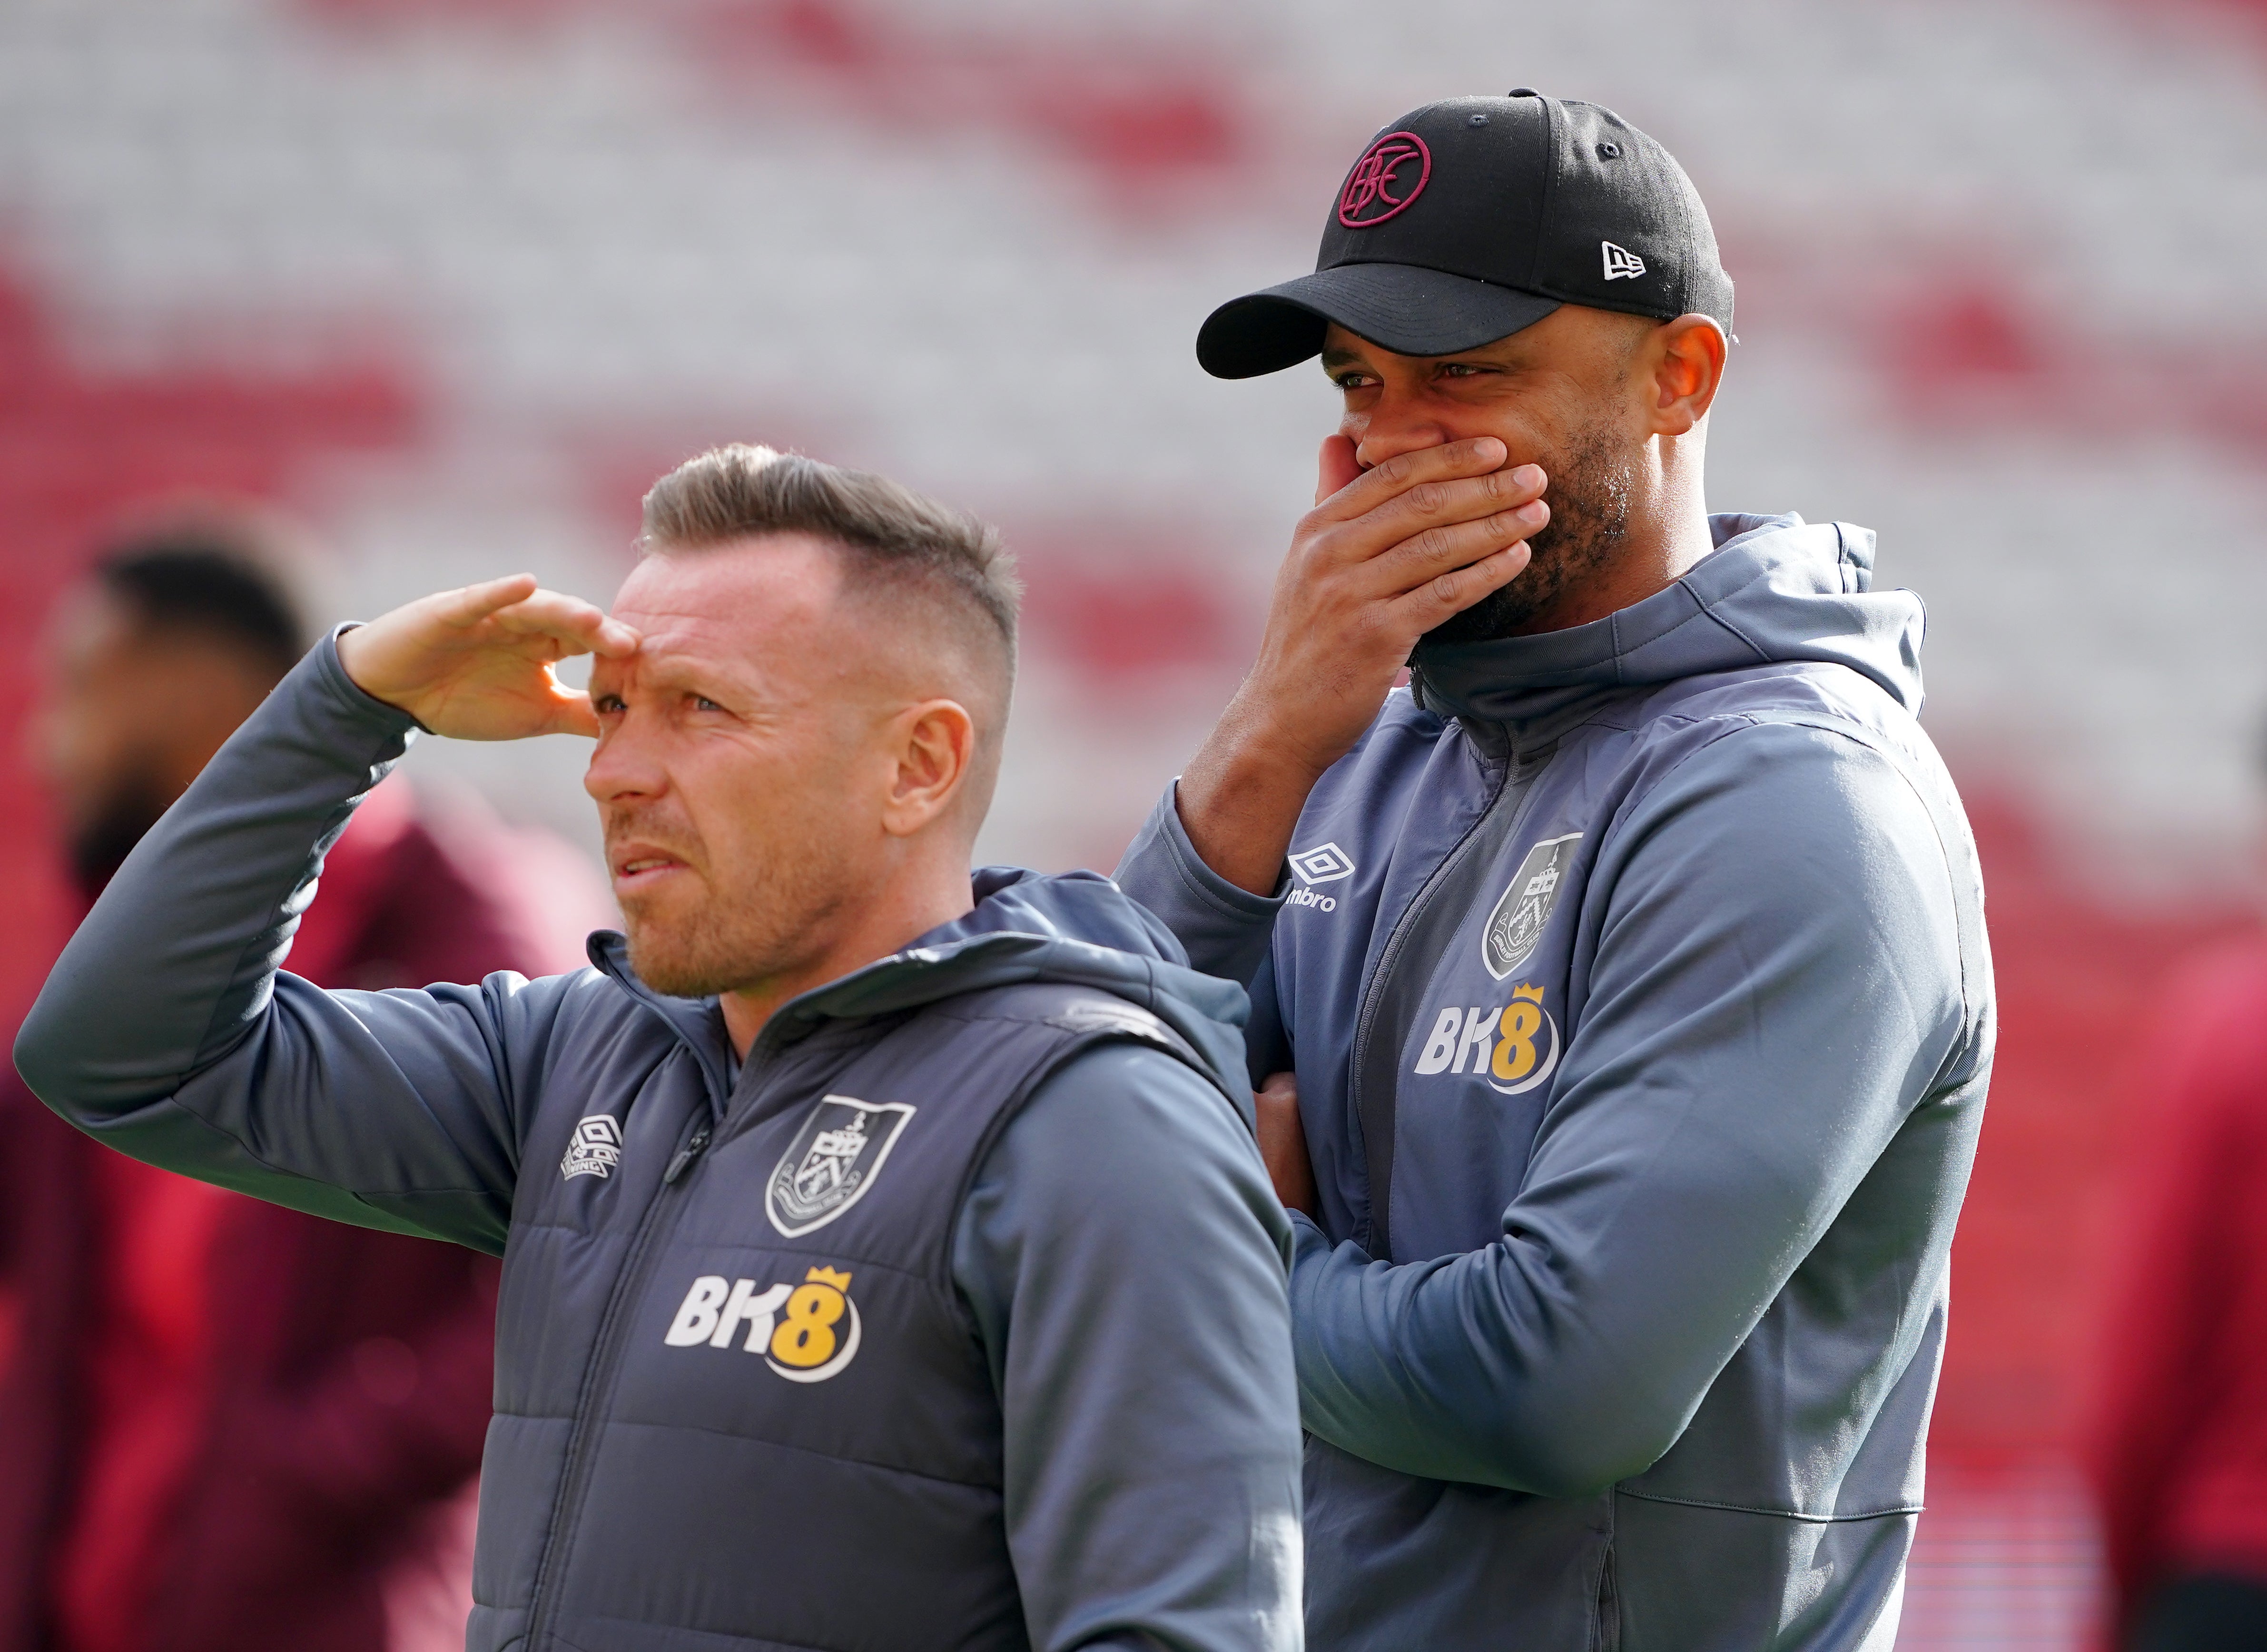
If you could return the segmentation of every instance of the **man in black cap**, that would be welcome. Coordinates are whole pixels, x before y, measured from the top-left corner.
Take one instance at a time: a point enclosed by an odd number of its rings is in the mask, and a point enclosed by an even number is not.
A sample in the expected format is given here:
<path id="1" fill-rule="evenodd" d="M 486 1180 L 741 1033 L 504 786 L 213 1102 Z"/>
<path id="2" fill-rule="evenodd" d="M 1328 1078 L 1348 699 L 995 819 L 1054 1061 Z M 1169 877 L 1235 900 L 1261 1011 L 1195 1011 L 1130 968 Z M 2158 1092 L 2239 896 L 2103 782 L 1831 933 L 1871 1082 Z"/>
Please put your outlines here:
<path id="1" fill-rule="evenodd" d="M 1251 983 L 1264 1149 L 1296 1230 L 1292 1296 L 1306 1460 L 1309 1634 L 1317 1648 L 1888 1648 L 1894 1641 L 1946 1317 L 1946 1258 L 1981 1118 L 1994 1023 L 1976 858 L 1957 797 L 1919 723 L 1919 600 L 1871 590 L 1872 535 L 1859 527 L 1706 512 L 1702 447 L 1729 339 L 1732 291 L 1697 192 L 1665 151 L 1608 110 L 1523 92 L 1427 105 L 1367 145 L 1332 203 L 1316 273 L 1222 306 L 1200 334 L 1199 359 L 1218 377 L 1251 377 L 1321 355 L 1344 408 L 1280 578 L 1258 661 L 1202 749 L 1135 841 L 1119 879 L 1174 928 L 1200 966 Z"/>

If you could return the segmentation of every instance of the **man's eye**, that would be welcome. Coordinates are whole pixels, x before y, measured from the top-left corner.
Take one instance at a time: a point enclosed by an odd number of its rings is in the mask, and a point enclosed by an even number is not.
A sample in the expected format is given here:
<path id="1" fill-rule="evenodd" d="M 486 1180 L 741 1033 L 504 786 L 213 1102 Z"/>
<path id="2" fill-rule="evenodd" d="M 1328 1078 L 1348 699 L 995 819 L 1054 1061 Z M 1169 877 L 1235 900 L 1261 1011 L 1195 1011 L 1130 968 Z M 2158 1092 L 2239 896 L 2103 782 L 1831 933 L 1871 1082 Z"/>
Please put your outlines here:
<path id="1" fill-rule="evenodd" d="M 1357 373 L 1349 373 L 1341 376 L 1335 380 L 1337 386 L 1343 391 L 1350 391 L 1368 387 L 1376 382 L 1375 378 L 1368 375 Z"/>
<path id="2" fill-rule="evenodd" d="M 594 709 L 601 715 L 618 713 L 627 709 L 626 703 L 619 695 L 605 694 L 597 697 L 594 701 Z"/>
<path id="3" fill-rule="evenodd" d="M 704 696 L 695 695 L 692 697 L 696 709 L 704 712 L 722 711 L 723 708 L 715 702 Z"/>
<path id="4" fill-rule="evenodd" d="M 1471 364 L 1452 363 L 1444 364 L 1441 371 L 1444 377 L 1466 377 L 1479 376 L 1487 370 Z"/>

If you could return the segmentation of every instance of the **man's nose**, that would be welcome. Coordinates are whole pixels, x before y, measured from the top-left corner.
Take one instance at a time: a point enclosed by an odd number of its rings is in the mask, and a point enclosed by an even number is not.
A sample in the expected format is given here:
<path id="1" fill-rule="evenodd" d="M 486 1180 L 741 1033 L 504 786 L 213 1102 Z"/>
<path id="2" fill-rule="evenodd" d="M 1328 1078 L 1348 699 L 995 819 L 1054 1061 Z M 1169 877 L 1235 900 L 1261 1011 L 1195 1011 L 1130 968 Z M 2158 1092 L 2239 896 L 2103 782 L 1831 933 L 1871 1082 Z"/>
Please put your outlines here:
<path id="1" fill-rule="evenodd" d="M 1440 445 L 1456 437 L 1420 398 L 1399 394 L 1390 389 L 1362 414 L 1347 417 L 1341 432 L 1355 442 L 1357 460 L 1366 470 L 1403 453 Z"/>
<path id="2" fill-rule="evenodd" d="M 632 718 L 625 717 L 601 737 L 585 772 L 583 783 L 587 793 L 601 804 L 658 795 L 666 787 L 666 774 L 650 741 L 643 738 Z"/>

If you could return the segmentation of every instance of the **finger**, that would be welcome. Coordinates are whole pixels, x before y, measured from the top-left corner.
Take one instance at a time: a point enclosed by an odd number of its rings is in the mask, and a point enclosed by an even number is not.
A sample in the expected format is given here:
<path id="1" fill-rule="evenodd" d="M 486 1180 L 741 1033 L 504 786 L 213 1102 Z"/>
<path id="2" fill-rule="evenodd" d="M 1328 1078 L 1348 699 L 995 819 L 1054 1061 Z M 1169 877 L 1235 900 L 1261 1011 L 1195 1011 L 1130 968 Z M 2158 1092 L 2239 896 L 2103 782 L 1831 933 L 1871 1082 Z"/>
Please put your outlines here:
<path id="1" fill-rule="evenodd" d="M 1273 1187 L 1286 1207 L 1311 1212 L 1315 1201 L 1312 1169 L 1298 1112 L 1295 1077 L 1288 1072 L 1271 1075 L 1254 1096 L 1258 1142 Z"/>
<path id="2" fill-rule="evenodd" d="M 498 628 L 516 634 L 549 637 L 576 653 L 592 652 L 618 658 L 635 651 L 642 639 L 635 630 L 586 600 L 540 588 L 492 615 Z"/>
<path id="3" fill-rule="evenodd" d="M 1327 520 L 1349 520 L 1368 513 L 1391 498 L 1421 483 L 1480 475 L 1500 469 L 1509 455 L 1502 441 L 1491 437 L 1480 437 L 1428 447 L 1398 455 L 1361 474 L 1318 506 L 1316 513 Z"/>
<path id="4" fill-rule="evenodd" d="M 1315 503 L 1318 505 L 1357 479 L 1361 474 L 1354 443 L 1343 435 L 1334 434 L 1323 439 L 1318 458 L 1318 479 Z"/>
<path id="5" fill-rule="evenodd" d="M 444 622 L 466 628 L 473 628 L 502 609 L 526 598 L 539 589 L 539 583 L 532 574 L 522 573 L 493 579 L 441 594 L 433 598 Z"/>
<path id="6" fill-rule="evenodd" d="M 1435 525 L 1368 559 L 1365 566 L 1353 571 L 1373 597 L 1390 597 L 1413 591 L 1442 574 L 1466 567 L 1531 537 L 1549 521 L 1548 503 L 1532 499 L 1522 505 L 1472 521 Z"/>
<path id="7" fill-rule="evenodd" d="M 591 699 L 587 692 L 572 689 L 554 680 L 553 716 L 548 732 L 578 735 L 596 738 L 601 731 Z"/>
<path id="8" fill-rule="evenodd" d="M 1440 542 L 1442 534 L 1461 524 L 1490 520 L 1534 503 L 1544 492 L 1549 479 L 1538 466 L 1528 464 L 1470 477 L 1420 482 L 1389 498 L 1362 518 L 1325 528 L 1317 538 L 1317 554 L 1324 562 L 1346 567 L 1383 558 L 1407 541 Z M 1444 543 L 1467 551 L 1453 560 L 1443 558 L 1405 574 L 1397 588 L 1404 589 L 1444 567 L 1469 562 L 1518 536 L 1514 532 L 1481 545 L 1467 535 Z M 1530 519 L 1530 528 L 1541 526 L 1541 519 Z"/>
<path id="9" fill-rule="evenodd" d="M 1548 481 L 1538 466 L 1530 465 L 1455 481 L 1420 483 L 1356 523 L 1335 531 L 1345 545 L 1332 547 L 1350 561 L 1374 560 L 1398 574 L 1403 589 L 1448 567 L 1463 565 L 1540 528 L 1547 519 L 1547 507 L 1540 498 Z"/>
<path id="10" fill-rule="evenodd" d="M 1530 553 L 1523 540 L 1466 566 L 1443 572 L 1394 600 L 1390 607 L 1398 622 L 1412 634 L 1422 635 L 1508 584 L 1530 565 Z"/>
<path id="11" fill-rule="evenodd" d="M 1529 464 L 1469 478 L 1421 482 L 1383 503 L 1378 508 L 1334 533 L 1346 540 L 1345 554 L 1355 560 L 1372 555 L 1430 530 L 1480 520 L 1522 508 L 1541 497 L 1549 479 L 1538 466 Z"/>
<path id="12" fill-rule="evenodd" d="M 1264 1089 L 1254 1096 L 1256 1134 L 1264 1156 L 1272 1165 L 1287 1153 L 1291 1142 L 1301 1137 L 1302 1128 L 1295 1098 Z"/>

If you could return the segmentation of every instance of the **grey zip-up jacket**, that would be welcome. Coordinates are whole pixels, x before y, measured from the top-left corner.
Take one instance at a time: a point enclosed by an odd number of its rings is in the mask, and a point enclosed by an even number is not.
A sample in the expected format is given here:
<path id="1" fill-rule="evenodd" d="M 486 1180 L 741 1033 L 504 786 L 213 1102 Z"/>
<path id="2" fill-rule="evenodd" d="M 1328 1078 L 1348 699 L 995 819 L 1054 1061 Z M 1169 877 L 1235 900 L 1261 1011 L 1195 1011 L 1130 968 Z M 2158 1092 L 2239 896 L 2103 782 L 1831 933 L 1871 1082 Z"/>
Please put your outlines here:
<path id="1" fill-rule="evenodd" d="M 594 936 L 592 970 L 408 991 L 326 993 L 278 969 L 328 844 L 409 739 L 411 722 L 353 686 L 327 641 L 287 679 L 128 861 L 62 956 L 18 1039 L 16 1059 L 33 1088 L 74 1124 L 132 1156 L 317 1215 L 461 1243 L 505 1257 L 470 1642 L 474 1648 L 821 1648 L 1161 1647 L 1296 1652 L 1299 1453 L 1284 1281 L 1289 1231 L 1258 1162 L 1241 1071 L 1242 991 L 1191 972 L 1163 929 L 1099 877 L 980 873 L 973 913 L 778 1012 L 735 1076 L 716 1004 L 656 995 L 627 970 L 617 936 Z"/>
<path id="2" fill-rule="evenodd" d="M 1957 797 L 1918 722 L 1921 608 L 1910 593 L 1871 591 L 1872 535 L 1846 525 L 1735 516 L 1713 519 L 1718 548 L 1670 589 L 1596 623 L 1552 635 L 1420 650 L 1413 679 L 1313 792 L 1294 836 L 1286 892 L 1265 899 L 1226 885 L 1195 855 L 1168 795 L 1129 852 L 1119 880 L 1171 925 L 1200 966 L 1253 984 L 1252 1073 L 1294 1068 L 1321 1202 L 1317 1222 L 1298 1217 L 1292 1303 L 1307 1456 L 1309 1637 L 1322 1648 L 1519 1647 L 1524 1652 L 1875 1652 L 1894 1640 L 1947 1314 L 1947 1256 L 1983 1109 L 1994 1024 L 1977 865 Z"/>

